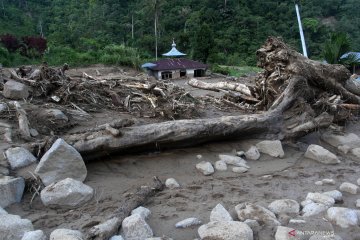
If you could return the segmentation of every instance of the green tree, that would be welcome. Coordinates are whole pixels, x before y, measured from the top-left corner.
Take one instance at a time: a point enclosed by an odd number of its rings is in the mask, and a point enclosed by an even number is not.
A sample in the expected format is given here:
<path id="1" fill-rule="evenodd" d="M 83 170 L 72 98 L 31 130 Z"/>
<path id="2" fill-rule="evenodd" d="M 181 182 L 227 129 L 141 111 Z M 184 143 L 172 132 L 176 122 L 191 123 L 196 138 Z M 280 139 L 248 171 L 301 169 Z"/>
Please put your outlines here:
<path id="1" fill-rule="evenodd" d="M 208 58 L 210 55 L 214 46 L 214 40 L 213 36 L 214 34 L 208 24 L 204 23 L 197 30 L 195 34 L 195 36 L 192 42 L 193 52 L 192 56 L 194 57 L 192 58 L 205 62 L 207 62 Z"/>

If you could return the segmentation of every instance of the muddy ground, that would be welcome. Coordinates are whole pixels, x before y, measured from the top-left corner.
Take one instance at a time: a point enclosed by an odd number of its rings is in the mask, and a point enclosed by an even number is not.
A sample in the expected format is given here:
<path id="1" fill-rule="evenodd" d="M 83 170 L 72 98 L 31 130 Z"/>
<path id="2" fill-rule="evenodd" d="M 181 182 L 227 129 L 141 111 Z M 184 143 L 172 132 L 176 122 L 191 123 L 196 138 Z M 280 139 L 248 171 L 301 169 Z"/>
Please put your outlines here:
<path id="1" fill-rule="evenodd" d="M 230 168 L 225 172 L 216 172 L 211 176 L 204 176 L 195 169 L 195 164 L 203 160 L 209 161 L 213 163 L 218 160 L 218 155 L 223 153 L 232 155 L 241 150 L 245 151 L 252 145 L 260 141 L 260 139 L 247 139 L 230 141 L 205 144 L 191 148 L 123 155 L 114 155 L 87 162 L 88 176 L 84 183 L 96 189 L 96 195 L 91 202 L 81 208 L 70 210 L 44 208 L 38 196 L 31 203 L 32 193 L 26 193 L 21 204 L 14 204 L 6 209 L 9 213 L 19 215 L 32 221 L 35 228 L 44 230 L 47 235 L 56 228 L 70 228 L 84 231 L 93 225 L 93 221 L 101 221 L 118 207 L 118 202 L 137 187 L 148 184 L 155 175 L 164 181 L 171 177 L 176 179 L 180 184 L 182 188 L 172 190 L 166 189 L 148 201 L 145 205 L 152 213 L 148 221 L 156 236 L 167 236 L 177 240 L 187 240 L 197 238 L 197 227 L 186 229 L 175 229 L 175 223 L 189 217 L 197 217 L 205 223 L 209 222 L 209 216 L 211 211 L 218 203 L 222 203 L 236 220 L 234 207 L 238 204 L 245 202 L 251 202 L 266 206 L 274 200 L 286 198 L 294 199 L 299 202 L 304 201 L 308 192 L 321 192 L 337 189 L 342 182 L 347 181 L 355 183 L 360 176 L 358 172 L 360 163 L 340 155 L 342 163 L 334 166 L 322 164 L 303 158 L 307 144 L 314 143 L 332 149 L 320 140 L 320 132 L 316 132 L 310 136 L 300 139 L 299 143 L 284 143 L 285 158 L 281 159 L 271 157 L 263 154 L 258 161 L 249 161 L 250 170 L 246 173 L 233 173 Z M 118 113 L 108 110 L 94 113 L 92 119 L 68 131 L 75 131 L 104 123 L 117 118 L 134 118 L 134 116 L 124 113 Z M 90 74 L 95 74 L 95 68 L 106 74 L 114 74 L 120 69 L 97 66 L 92 68 L 70 70 L 71 74 L 75 75 L 85 71 Z M 345 240 L 360 239 L 360 228 L 349 231 L 335 227 L 335 233 L 339 235 Z M 215 117 L 223 115 L 243 114 L 235 110 L 230 112 L 216 108 L 203 110 L 206 117 Z M 194 95 L 211 94 L 216 97 L 218 93 L 193 89 L 185 84 L 185 80 L 174 80 L 174 83 L 184 87 Z M 355 208 L 355 202 L 360 196 L 344 193 L 344 202 L 341 206 Z M 274 239 L 274 229 L 266 229 L 260 233 L 259 239 Z M 314 182 L 330 177 L 336 181 L 336 185 L 317 186 Z M 346 130 L 360 135 L 360 125 L 356 122 L 351 122 Z M 136 118 L 137 124 L 160 121 L 160 119 Z M 272 179 L 262 179 L 263 175 L 272 175 Z M 135 76 L 139 73 L 130 70 L 124 70 Z M 196 159 L 198 154 L 202 154 L 202 160 Z M 7 147 L 4 143 L 0 144 L 2 148 Z M 319 229 L 309 229 L 309 231 L 316 231 Z"/>

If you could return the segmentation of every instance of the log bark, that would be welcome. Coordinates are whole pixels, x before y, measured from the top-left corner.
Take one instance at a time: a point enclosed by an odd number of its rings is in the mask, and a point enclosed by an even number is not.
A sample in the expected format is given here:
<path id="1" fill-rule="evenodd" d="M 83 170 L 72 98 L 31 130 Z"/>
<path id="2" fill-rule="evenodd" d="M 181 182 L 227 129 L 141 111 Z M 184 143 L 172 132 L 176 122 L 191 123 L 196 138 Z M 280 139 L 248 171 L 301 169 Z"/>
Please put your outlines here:
<path id="1" fill-rule="evenodd" d="M 29 127 L 29 123 L 26 112 L 21 106 L 19 102 L 15 101 L 10 103 L 14 106 L 14 107 L 16 111 L 19 124 L 19 130 L 21 135 L 24 140 L 30 140 L 31 138 L 30 130 Z"/>
<path id="2" fill-rule="evenodd" d="M 121 201 L 119 205 L 120 206 L 112 215 L 108 217 L 108 220 L 95 226 L 90 229 L 86 238 L 88 240 L 107 240 L 112 236 L 117 234 L 122 222 L 126 217 L 130 215 L 131 211 L 137 207 L 143 205 L 149 198 L 153 196 L 158 192 L 163 190 L 164 186 L 162 182 L 156 177 L 154 177 L 154 183 L 150 186 L 143 186 L 137 189 L 137 191 L 133 194 Z"/>

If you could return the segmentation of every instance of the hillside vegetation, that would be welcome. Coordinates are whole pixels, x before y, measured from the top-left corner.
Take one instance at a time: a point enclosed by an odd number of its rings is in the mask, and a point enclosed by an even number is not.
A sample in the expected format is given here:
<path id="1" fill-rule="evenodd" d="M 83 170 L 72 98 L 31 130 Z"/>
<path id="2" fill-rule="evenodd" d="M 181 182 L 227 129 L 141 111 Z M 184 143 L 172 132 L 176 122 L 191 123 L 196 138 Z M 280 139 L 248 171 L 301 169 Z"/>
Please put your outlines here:
<path id="1" fill-rule="evenodd" d="M 136 66 L 144 59 L 151 59 L 155 57 L 154 20 L 157 15 L 158 55 L 168 51 L 174 37 L 179 49 L 188 54 L 192 58 L 206 62 L 237 66 L 242 65 L 255 65 L 256 61 L 254 53 L 269 35 L 280 36 L 294 48 L 300 48 L 297 23 L 293 0 L 201 0 L 136 0 L 130 1 L 122 0 L 0 0 L 0 35 L 11 34 L 20 38 L 24 36 L 45 36 L 48 48 L 43 57 L 25 57 L 16 52 L 10 53 L 2 47 L 0 51 L 0 60 L 5 66 L 44 60 L 55 65 L 65 62 L 84 65 L 98 62 Z M 348 34 L 352 41 L 352 49 L 360 52 L 360 16 L 355 9 L 360 9 L 360 0 L 305 0 L 300 2 L 304 28 L 310 57 L 314 59 L 322 59 L 322 49 L 331 32 L 342 31 Z"/>

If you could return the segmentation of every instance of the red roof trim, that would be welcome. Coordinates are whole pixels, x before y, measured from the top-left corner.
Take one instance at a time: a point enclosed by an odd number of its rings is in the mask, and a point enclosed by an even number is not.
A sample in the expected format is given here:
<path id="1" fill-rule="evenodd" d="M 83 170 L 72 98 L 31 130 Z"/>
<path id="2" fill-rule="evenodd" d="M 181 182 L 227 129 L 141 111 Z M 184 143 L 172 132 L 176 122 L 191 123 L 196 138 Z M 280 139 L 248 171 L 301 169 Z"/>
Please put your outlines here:
<path id="1" fill-rule="evenodd" d="M 166 58 L 152 63 L 156 64 L 156 66 L 151 68 L 151 69 L 156 71 L 169 70 L 188 69 L 205 69 L 209 66 L 208 65 L 195 61 L 183 58 Z"/>

